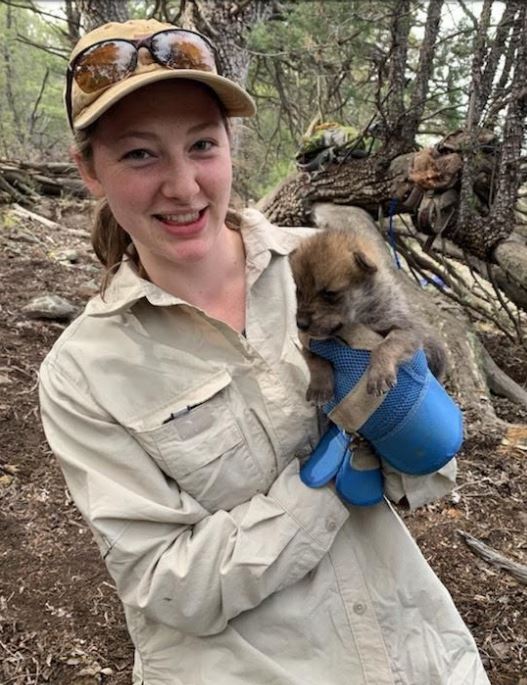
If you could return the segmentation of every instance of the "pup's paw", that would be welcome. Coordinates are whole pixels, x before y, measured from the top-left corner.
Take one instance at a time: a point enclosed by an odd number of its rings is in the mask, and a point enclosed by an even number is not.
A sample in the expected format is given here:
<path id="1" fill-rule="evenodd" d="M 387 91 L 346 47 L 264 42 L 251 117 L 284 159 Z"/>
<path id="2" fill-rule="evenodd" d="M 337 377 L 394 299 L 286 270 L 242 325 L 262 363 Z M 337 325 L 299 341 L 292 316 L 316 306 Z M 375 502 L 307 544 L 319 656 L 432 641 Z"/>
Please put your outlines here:
<path id="1" fill-rule="evenodd" d="M 388 392 L 396 385 L 397 379 L 397 369 L 385 369 L 378 366 L 376 367 L 372 367 L 368 370 L 367 379 L 367 392 L 377 396 L 381 396 Z"/>
<path id="2" fill-rule="evenodd" d="M 334 390 L 332 381 L 327 383 L 317 384 L 310 383 L 306 393 L 306 400 L 313 403 L 317 406 L 321 406 L 331 400 L 333 396 Z"/>

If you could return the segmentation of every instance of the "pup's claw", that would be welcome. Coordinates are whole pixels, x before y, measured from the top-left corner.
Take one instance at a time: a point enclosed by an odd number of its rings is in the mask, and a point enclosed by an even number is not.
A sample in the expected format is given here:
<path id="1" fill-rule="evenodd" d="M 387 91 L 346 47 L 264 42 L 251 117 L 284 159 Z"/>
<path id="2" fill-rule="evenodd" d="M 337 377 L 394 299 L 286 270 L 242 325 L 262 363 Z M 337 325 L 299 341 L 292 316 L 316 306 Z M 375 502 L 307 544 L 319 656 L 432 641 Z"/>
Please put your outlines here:
<path id="1" fill-rule="evenodd" d="M 389 372 L 381 372 L 380 370 L 370 369 L 368 373 L 367 382 L 367 393 L 378 396 L 382 396 L 391 390 L 396 384 L 396 373 L 391 371 Z"/>
<path id="2" fill-rule="evenodd" d="M 306 400 L 312 402 L 317 406 L 321 406 L 327 403 L 333 396 L 333 385 L 321 386 L 317 386 L 310 384 L 306 393 Z"/>

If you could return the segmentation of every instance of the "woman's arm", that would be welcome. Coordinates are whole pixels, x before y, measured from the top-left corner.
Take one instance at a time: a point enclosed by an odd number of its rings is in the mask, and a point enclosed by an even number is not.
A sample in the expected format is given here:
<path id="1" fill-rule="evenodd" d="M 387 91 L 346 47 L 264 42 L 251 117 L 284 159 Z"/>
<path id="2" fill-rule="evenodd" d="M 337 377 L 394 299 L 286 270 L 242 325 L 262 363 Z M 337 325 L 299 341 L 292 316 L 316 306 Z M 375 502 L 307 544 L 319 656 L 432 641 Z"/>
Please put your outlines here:
<path id="1" fill-rule="evenodd" d="M 41 367 L 40 388 L 42 420 L 49 443 L 60 462 L 72 497 L 94 533 L 122 601 L 127 605 L 144 610 L 148 617 L 190 634 L 205 635 L 220 632 L 231 618 L 261 603 L 266 597 L 299 580 L 323 559 L 349 513 L 329 487 L 313 490 L 303 485 L 298 476 L 298 460 L 294 460 L 283 470 L 269 490 L 230 510 L 211 514 L 167 477 L 128 431 L 109 417 L 85 390 L 81 389 L 48 360 Z"/>

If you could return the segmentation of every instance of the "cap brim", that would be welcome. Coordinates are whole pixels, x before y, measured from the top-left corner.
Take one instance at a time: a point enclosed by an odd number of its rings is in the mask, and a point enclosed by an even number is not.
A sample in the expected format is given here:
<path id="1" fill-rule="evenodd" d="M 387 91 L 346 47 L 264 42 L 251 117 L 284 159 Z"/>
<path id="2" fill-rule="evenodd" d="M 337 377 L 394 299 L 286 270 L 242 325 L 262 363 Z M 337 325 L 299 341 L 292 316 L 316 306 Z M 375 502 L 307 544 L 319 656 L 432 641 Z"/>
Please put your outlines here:
<path id="1" fill-rule="evenodd" d="M 74 129 L 79 130 L 86 128 L 95 121 L 105 112 L 125 96 L 145 86 L 158 81 L 173 79 L 183 79 L 201 82 L 210 87 L 217 95 L 223 104 L 229 117 L 250 117 L 256 113 L 256 107 L 252 98 L 240 87 L 233 82 L 216 74 L 191 70 L 164 70 L 132 75 L 114 85 L 104 92 L 91 104 L 86 107 L 74 120 Z"/>

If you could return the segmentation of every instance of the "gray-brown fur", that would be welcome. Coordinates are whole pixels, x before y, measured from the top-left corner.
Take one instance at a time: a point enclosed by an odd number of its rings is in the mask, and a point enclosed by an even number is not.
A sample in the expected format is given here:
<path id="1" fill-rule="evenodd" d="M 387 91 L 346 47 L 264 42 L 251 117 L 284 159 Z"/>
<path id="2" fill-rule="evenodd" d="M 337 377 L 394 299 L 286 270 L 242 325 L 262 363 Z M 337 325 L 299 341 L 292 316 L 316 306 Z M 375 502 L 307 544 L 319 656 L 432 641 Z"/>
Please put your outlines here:
<path id="1" fill-rule="evenodd" d="M 426 334 L 407 301 L 382 243 L 348 230 L 328 229 L 319 232 L 302 242 L 290 256 L 290 263 L 297 290 L 297 324 L 304 337 L 323 339 L 335 337 L 344 326 L 360 323 L 380 334 L 385 339 L 372 351 L 367 380 L 368 393 L 383 394 L 395 385 L 398 367 L 402 362 L 410 359 L 420 346 L 424 346 L 432 372 L 437 376 L 444 374 L 446 357 L 440 343 Z M 319 405 L 327 401 L 333 396 L 333 373 L 330 363 L 306 349 L 305 355 L 311 374 L 311 381 L 306 397 Z"/>

